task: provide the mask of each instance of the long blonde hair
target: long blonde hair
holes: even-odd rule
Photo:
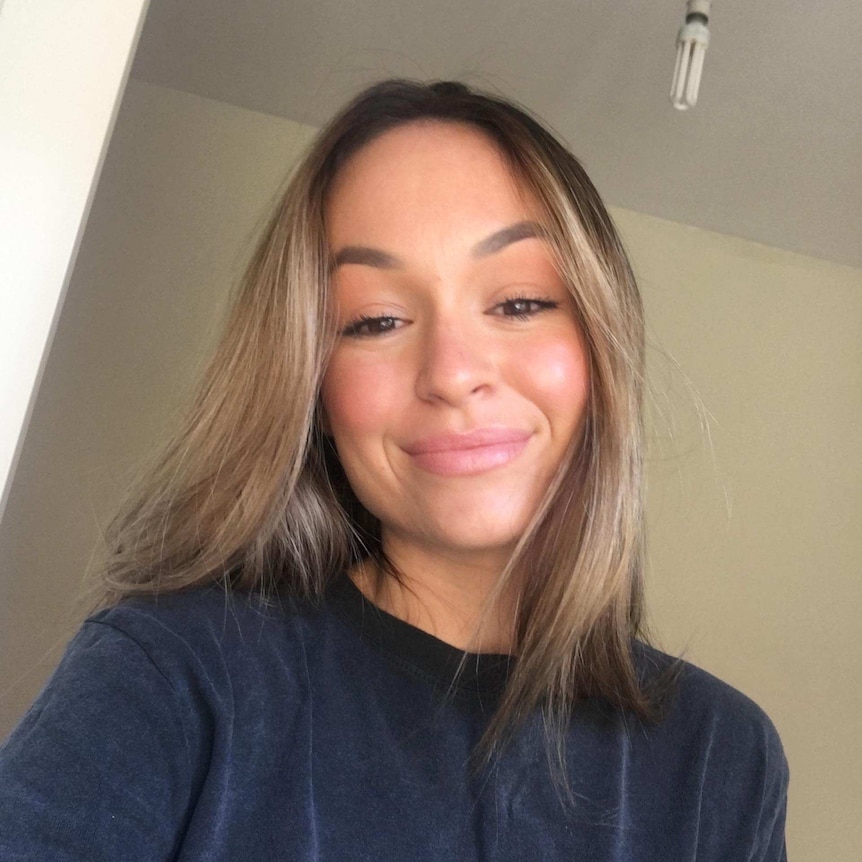
[[[328,263],[324,206],[328,191],[341,166],[364,145],[394,126],[425,120],[466,123],[487,135],[506,157],[517,180],[534,195],[581,324],[589,357],[590,390],[582,435],[517,548],[504,577],[517,579],[520,598],[514,648],[518,660],[480,748],[487,754],[506,741],[536,705],[543,708],[547,726],[559,744],[574,705],[589,696],[642,717],[656,717],[659,695],[639,678],[632,654],[632,638],[642,635],[644,542],[642,397],[644,384],[644,331],[641,300],[628,259],[607,210],[579,162],[547,129],[514,103],[453,82],[423,83],[390,79],[359,93],[319,134],[296,169],[265,230],[242,281],[224,333],[186,419],[156,465],[109,526],[103,582],[103,605],[130,595],[176,591],[219,581],[239,590],[288,593],[304,599],[319,599],[330,580],[367,553],[384,563],[378,523],[355,498],[317,422],[318,390],[332,342],[328,303]]]

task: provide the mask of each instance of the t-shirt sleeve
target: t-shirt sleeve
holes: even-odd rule
[[[730,708],[714,718],[715,729],[710,742],[710,765],[703,777],[708,784],[709,810],[705,814],[708,828],[704,830],[704,839],[716,859],[738,859],[750,862],[784,862],[787,858],[785,842],[785,825],[789,776],[788,765],[779,735],[772,721],[758,706],[737,692],[727,698]]]
[[[787,862],[785,831],[789,777],[789,767],[778,735],[770,724],[771,731],[766,748],[766,774],[763,791],[760,818],[759,840],[752,858],[755,862]]]
[[[154,663],[144,646],[128,634],[103,621],[88,621],[71,641],[53,677],[0,750],[0,859],[7,861],[45,859],[68,862],[164,860],[174,858],[190,804],[192,774],[187,710],[168,676]]]

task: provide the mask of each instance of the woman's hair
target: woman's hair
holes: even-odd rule
[[[632,656],[632,638],[642,635],[642,586],[644,554],[642,395],[644,383],[644,331],[641,300],[629,262],[608,212],[580,163],[547,129],[514,103],[452,82],[423,83],[388,79],[361,92],[319,133],[293,174],[249,263],[222,337],[184,423],[148,476],[108,527],[102,602],[220,582],[235,589],[318,599],[331,579],[367,554],[391,572],[380,545],[380,525],[352,494],[331,444],[320,430],[317,414],[320,385],[333,340],[325,204],[334,179],[354,153],[386,131],[412,122],[454,122],[475,128],[496,144],[520,185],[538,201],[543,226],[582,327],[589,363],[589,392],[582,432],[516,550],[502,580],[516,585],[519,599],[513,649],[518,659],[481,747],[486,756],[505,742],[535,707],[541,706],[561,764],[563,730],[576,703],[590,697],[645,718],[658,716],[659,696],[640,679]]]

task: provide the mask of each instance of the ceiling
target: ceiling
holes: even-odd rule
[[[676,34],[685,13],[680,0],[370,0],[152,0],[131,74],[134,78],[318,126],[361,86],[384,77],[455,78],[510,96],[530,108],[568,142],[610,204],[862,268],[862,4],[854,0],[716,0],[712,5],[711,32],[698,105],[688,112],[677,112],[668,101]]]

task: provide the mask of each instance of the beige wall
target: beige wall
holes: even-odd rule
[[[655,628],[667,650],[679,652],[744,691],[768,711],[781,733],[791,768],[789,847],[792,862],[859,860],[862,841],[862,743],[858,734],[862,713],[862,423],[862,272],[733,238],[628,212],[614,211],[640,280],[647,311],[653,423],[648,471],[649,599]],[[708,432],[703,432],[692,389],[698,393]]]
[[[650,453],[650,594],[653,620],[662,642],[745,691],[767,709],[783,736],[792,771],[789,846],[793,862],[857,860],[862,840],[862,749],[856,732],[862,710],[860,565],[862,558],[862,462],[858,456],[862,412],[862,272],[618,209],[615,214],[641,279],[649,320],[653,426]],[[136,464],[157,445],[180,407],[222,314],[226,292],[240,274],[256,228],[309,128],[132,80],[123,104],[0,532],[0,735],[7,732],[41,685],[78,621],[73,600],[99,530]],[[702,431],[690,384],[708,412],[711,447]]]

